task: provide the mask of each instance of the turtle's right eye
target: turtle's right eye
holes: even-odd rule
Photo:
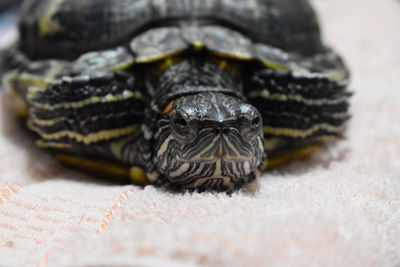
[[[175,126],[176,124],[179,128],[183,128],[187,126],[187,121],[185,119],[181,118],[175,118],[174,120]]]
[[[198,127],[195,120],[194,121],[193,111],[191,107],[187,108],[186,107],[182,107],[175,110],[170,121],[170,126],[171,132],[175,139],[176,140],[184,143],[192,141],[195,137],[198,131]]]
[[[255,128],[260,126],[260,124],[261,120],[259,115],[256,115],[252,121],[252,127],[253,127]]]
[[[178,110],[179,111],[176,111],[172,118],[171,122],[171,126],[174,132],[178,135],[182,136],[182,137],[187,135],[190,131],[190,122],[187,114],[183,112]]]

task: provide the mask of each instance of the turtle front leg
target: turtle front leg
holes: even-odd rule
[[[351,95],[346,89],[347,81],[337,81],[321,73],[296,73],[292,71],[265,69],[260,69],[251,75],[246,92],[249,102],[257,108],[261,114],[263,119],[264,146],[269,160],[264,164],[263,169],[278,166],[293,159],[303,157],[312,153],[315,149],[317,143],[341,138],[344,130],[345,123],[350,117],[348,111],[349,105],[348,100]]]
[[[126,144],[136,147],[140,140],[145,102],[141,93],[136,84],[134,74],[122,72],[118,72],[83,75],[73,77],[65,76],[55,79],[48,79],[48,76],[32,71],[32,67],[43,67],[43,74],[47,73],[45,64],[33,64],[15,71],[6,76],[5,82],[9,90],[18,96],[19,102],[23,103],[24,113],[30,129],[37,133],[40,138],[37,142],[37,145],[54,151],[62,162],[88,171],[116,177],[126,176],[136,183],[143,183],[143,171],[140,164],[134,164],[140,156],[139,152],[131,153],[128,158],[123,158],[122,149]]]
[[[29,105],[28,127],[41,137],[40,145],[44,147],[77,146],[89,146],[113,140],[132,135],[139,130],[143,115],[144,103],[142,94],[135,88],[134,77],[129,74],[117,73],[107,73],[90,76],[64,77],[59,81],[50,84],[45,88],[29,87],[26,98]]]

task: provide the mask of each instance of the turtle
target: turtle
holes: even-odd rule
[[[38,138],[37,145],[50,151],[62,163],[114,179],[128,179],[135,184],[151,184],[180,191],[234,191],[253,184],[263,171],[296,158],[308,155],[328,142],[342,139],[349,117],[349,101],[351,94],[347,88],[350,80],[350,73],[343,59],[323,41],[316,12],[307,0],[85,0],[26,0],[21,7],[18,26],[19,38],[7,52],[2,83],[17,114],[26,120],[27,126]]]

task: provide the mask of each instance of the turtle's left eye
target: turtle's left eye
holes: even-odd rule
[[[246,128],[254,128],[252,129],[258,128],[261,124],[261,119],[260,115],[256,114],[242,114],[239,118],[238,120],[241,125],[241,127]]]
[[[261,116],[259,112],[252,106],[248,104],[241,104],[238,113],[238,120],[239,126],[241,130],[242,135],[247,138],[252,139],[260,134],[262,122]]]
[[[261,123],[261,119],[259,115],[257,115],[253,118],[252,122],[252,125],[254,128],[259,127]]]

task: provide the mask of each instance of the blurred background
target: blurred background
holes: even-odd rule
[[[2,48],[8,45],[15,35],[15,31],[12,27],[15,23],[18,6],[22,1],[23,0],[0,0],[0,48]]]

